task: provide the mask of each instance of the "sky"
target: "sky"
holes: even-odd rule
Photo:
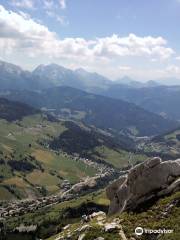
[[[97,72],[113,80],[126,76],[142,81],[160,78],[180,78],[180,0],[88,0],[0,0],[0,59],[9,62],[19,65],[24,69],[33,70],[37,65],[42,64],[56,63],[65,67],[73,69],[82,68],[92,72]]]

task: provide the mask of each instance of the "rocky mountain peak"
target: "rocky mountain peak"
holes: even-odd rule
[[[2,61],[0,61],[0,71],[2,72],[6,72],[10,74],[13,74],[20,75],[23,71],[20,67],[13,64]]]

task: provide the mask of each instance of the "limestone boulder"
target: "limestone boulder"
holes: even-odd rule
[[[154,197],[157,197],[169,194],[180,189],[180,180],[177,178],[180,177],[180,159],[175,160],[163,161],[159,158],[155,157],[157,158],[148,159],[148,160],[138,165],[131,169],[127,175],[121,177],[110,185],[106,190],[107,196],[110,201],[109,213],[112,214],[123,211],[128,209],[132,209],[136,208],[141,204]]]

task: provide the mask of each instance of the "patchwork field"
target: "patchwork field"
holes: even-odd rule
[[[146,157],[148,156],[141,154],[136,154],[119,149],[119,150],[110,149],[104,146],[100,146],[102,147],[98,147],[94,150],[97,151],[100,155],[102,160],[107,161],[105,162],[112,164],[114,167],[119,168],[123,168],[128,166],[126,165],[134,165],[139,162],[143,161],[148,158]]]
[[[0,191],[4,192],[2,199],[17,199],[48,195],[57,192],[61,190],[61,185],[64,180],[68,180],[72,184],[76,183],[87,177],[94,176],[98,170],[92,166],[89,166],[78,158],[74,159],[73,155],[80,156],[88,156],[88,158],[110,164],[116,168],[125,168],[145,159],[144,155],[131,154],[117,147],[111,147],[111,138],[87,127],[82,124],[78,125],[74,123],[49,119],[47,115],[39,112],[38,114],[27,116],[19,120],[9,122],[5,120],[0,120]],[[56,149],[51,148],[50,143],[55,139]]]
[[[71,157],[66,154],[60,153],[55,153],[52,151],[44,144],[52,138],[60,135],[67,128],[63,126],[63,122],[48,121],[46,117],[41,114],[36,115],[23,118],[22,121],[8,122],[4,120],[0,120],[0,162],[1,160],[0,169],[0,200],[25,197],[29,197],[29,195],[37,195],[41,194],[42,188],[45,190],[46,194],[54,193],[60,190],[60,185],[64,179],[68,179],[72,183],[77,182],[84,177],[89,176],[93,176],[96,172],[95,168],[88,167],[82,162],[78,161],[74,161]]]

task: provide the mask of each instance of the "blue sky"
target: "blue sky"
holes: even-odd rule
[[[22,0],[0,0],[0,59],[18,64],[27,69],[32,69],[39,64],[46,64],[54,62],[73,69],[82,67],[90,71],[96,71],[107,76],[112,79],[116,79],[121,77],[127,75],[142,81],[150,79],[166,77],[178,77],[180,74],[180,29],[177,27],[180,22],[180,0],[153,0],[149,1],[141,0]]]

